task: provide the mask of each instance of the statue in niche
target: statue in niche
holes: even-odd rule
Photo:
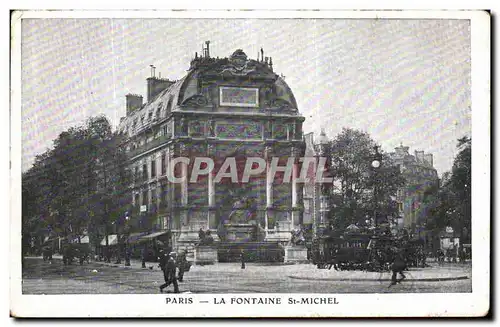
[[[213,120],[209,120],[208,123],[208,136],[211,137],[215,137],[215,121]]]
[[[181,118],[180,123],[180,135],[183,136],[187,136],[188,134],[188,122],[185,118]]]
[[[232,210],[227,221],[231,224],[251,224],[249,223],[255,224],[256,209],[256,205],[255,200],[245,197],[235,202],[232,207]]]

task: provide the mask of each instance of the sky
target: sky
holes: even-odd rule
[[[146,100],[146,78],[150,76],[150,65],[155,64],[157,76],[177,80],[184,76],[196,51],[200,55],[203,42],[209,39],[211,57],[228,57],[237,49],[243,49],[249,58],[255,59],[262,46],[266,56],[272,56],[274,71],[283,76],[295,95],[300,112],[305,116],[304,131],[318,134],[323,127],[331,139],[345,127],[366,131],[388,153],[402,143],[413,150],[423,150],[434,155],[434,165],[440,175],[452,167],[458,137],[471,134],[471,48],[469,20],[391,19],[118,19],[22,19],[21,60],[22,171],[29,169],[35,157],[50,148],[58,134],[72,126],[82,125],[88,117],[104,113],[116,127],[120,118],[125,115],[125,94],[130,93],[142,94]]]

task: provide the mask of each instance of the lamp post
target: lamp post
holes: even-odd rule
[[[125,214],[125,224],[124,228],[125,246],[125,266],[130,266],[130,246],[128,242],[128,240],[130,232],[130,227],[129,223],[130,219],[128,211]]]
[[[379,146],[374,146],[375,152],[375,154],[371,163],[371,167],[373,168],[374,178],[375,176],[374,191],[374,227],[377,228],[378,226],[377,216],[378,202],[378,185],[379,181],[378,176],[378,171],[382,163],[382,155],[378,152]]]

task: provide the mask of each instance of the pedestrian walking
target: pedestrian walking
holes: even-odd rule
[[[130,261],[132,253],[132,250],[129,244],[127,243],[125,246],[125,266],[129,266],[131,265]]]
[[[404,257],[403,252],[402,250],[396,250],[394,260],[391,267],[392,273],[391,283],[389,287],[396,284],[401,282],[402,280],[406,278],[406,277],[403,272],[407,267],[406,261]],[[401,276],[401,279],[397,280],[397,276],[398,272]]]
[[[181,252],[180,252],[177,259],[178,273],[178,282],[183,282],[183,277],[186,270],[187,262],[186,255],[185,251]]]
[[[440,248],[437,252],[438,262],[440,264],[444,263],[445,259],[445,254],[443,250],[441,249]]]
[[[142,247],[141,254],[142,268],[146,268],[146,259],[148,250],[147,245],[148,244],[144,244],[143,249]]]
[[[241,269],[245,269],[246,268],[245,261],[245,252],[242,250],[240,254],[241,264]]]
[[[168,256],[161,250],[160,261],[160,267],[163,271],[165,283],[160,286],[160,292],[171,284],[175,285],[174,286],[174,293],[180,293],[178,286],[176,272],[176,254],[172,251]]]

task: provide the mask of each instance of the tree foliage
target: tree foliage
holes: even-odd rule
[[[33,167],[23,174],[22,185],[23,207],[23,225],[25,234],[38,231],[50,232],[59,236],[79,236],[86,230],[92,233],[104,228],[127,210],[124,198],[129,186],[130,179],[126,164],[126,155],[121,145],[124,141],[123,136],[112,132],[111,125],[105,116],[90,117],[84,126],[73,127],[61,133],[53,142],[53,148],[36,157]]]
[[[443,174],[439,188],[431,189],[426,195],[425,199],[431,208],[429,211],[428,229],[432,229],[438,231],[442,230],[446,227],[452,227],[456,232],[457,236],[461,236],[463,242],[470,242],[471,220],[471,138],[465,136],[459,139],[457,143],[457,148],[459,151],[455,158],[451,171]]]
[[[377,211],[377,217],[385,217],[394,214],[397,210],[396,204],[393,200],[398,188],[405,183],[399,169],[392,161],[388,154],[382,153],[381,166],[375,169],[371,165],[376,155],[375,142],[367,133],[357,130],[344,128],[342,132],[326,145],[329,159],[329,173],[334,179],[334,184],[330,192],[330,220],[336,228],[342,229],[352,223],[364,223],[367,217],[372,218]]]

